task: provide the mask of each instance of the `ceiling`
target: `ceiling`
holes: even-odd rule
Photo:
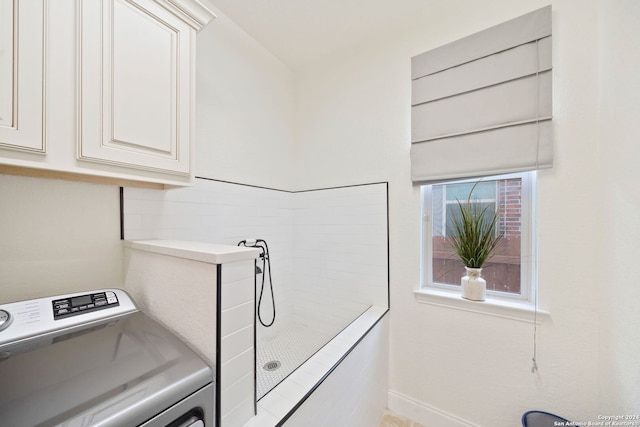
[[[419,24],[443,0],[249,0],[210,0],[216,7],[293,70],[306,66],[333,54],[352,49],[394,33],[405,31],[409,28]]]

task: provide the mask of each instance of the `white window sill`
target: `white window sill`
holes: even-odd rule
[[[417,301],[421,303],[470,312],[491,316],[532,323],[534,323],[534,318],[539,325],[542,320],[550,319],[550,313],[546,311],[538,309],[537,314],[533,304],[520,302],[500,300],[487,296],[486,300],[481,302],[468,300],[461,297],[460,293],[452,291],[429,289],[419,289],[413,291]]]

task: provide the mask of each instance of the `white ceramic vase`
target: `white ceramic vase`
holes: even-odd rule
[[[473,268],[465,267],[466,275],[461,278],[462,294],[463,298],[474,301],[484,301],[486,296],[486,281],[481,276],[482,268]]]

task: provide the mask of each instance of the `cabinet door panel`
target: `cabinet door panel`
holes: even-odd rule
[[[113,142],[169,154],[176,145],[176,138],[174,126],[176,122],[176,108],[178,100],[176,78],[178,74],[178,65],[175,54],[178,35],[174,29],[135,9],[116,1],[114,5],[113,28],[113,41],[110,54],[113,64],[113,79],[112,94],[113,116],[110,124],[106,119],[105,126],[111,126],[113,131]]]
[[[190,63],[192,30],[184,23],[150,0],[102,0],[102,2],[81,2],[81,19],[80,121],[81,125],[79,151],[79,159],[118,164],[179,174],[190,174],[190,105],[192,82]]]
[[[44,119],[43,105],[44,101],[44,53],[45,15],[44,0],[35,1],[0,0],[0,147],[32,152],[42,153],[46,151],[43,125]]]

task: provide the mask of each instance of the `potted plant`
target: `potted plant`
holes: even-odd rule
[[[499,212],[491,205],[483,206],[479,203],[472,201],[472,195],[479,181],[473,185],[465,202],[456,199],[458,206],[458,210],[447,223],[448,234],[453,249],[465,266],[466,274],[461,280],[463,298],[476,301],[484,301],[486,293],[486,282],[481,276],[482,268],[484,264],[493,254],[503,234],[497,230]]]

